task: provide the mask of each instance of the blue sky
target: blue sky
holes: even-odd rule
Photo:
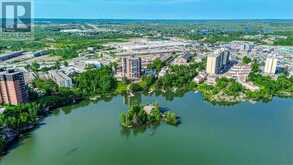
[[[263,19],[267,18],[272,19],[293,19],[293,0],[34,0],[35,16],[37,18],[70,18],[111,19],[115,18],[122,19]]]

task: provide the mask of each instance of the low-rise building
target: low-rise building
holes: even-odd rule
[[[52,70],[54,71],[49,71],[50,78],[59,86],[63,87],[72,88],[73,86],[72,79],[62,72],[60,71]]]
[[[218,76],[214,75],[208,75],[207,78],[207,82],[206,80],[207,84],[211,85],[215,85],[218,79]]]
[[[41,51],[34,52],[33,55],[35,57],[40,57],[46,55],[48,55],[49,51],[47,50],[39,50]]]
[[[202,72],[198,74],[193,80],[195,83],[199,84],[204,82],[207,78],[207,73],[206,72]]]
[[[88,47],[87,50],[89,53],[95,53],[96,52],[96,48],[94,47]]]
[[[159,73],[158,77],[164,77],[167,73],[169,69],[168,67],[164,67],[164,69],[163,67]]]
[[[189,53],[184,53],[184,54],[177,58],[175,62],[175,64],[180,64],[178,65],[182,64],[186,64],[191,61],[192,57],[193,56]]]
[[[156,70],[152,69],[144,69],[144,74],[145,76],[149,76],[156,77],[157,73]]]
[[[252,50],[255,46],[256,45],[252,42],[244,41],[234,41],[230,43],[225,46],[227,47],[232,51],[237,52],[242,51],[240,52],[246,51],[248,52]]]
[[[96,68],[101,68],[102,66],[102,64],[97,60],[86,60],[85,63],[87,65],[92,65]]]
[[[251,91],[259,91],[260,88],[252,83],[253,82],[250,82],[238,80],[239,83],[245,88]]]
[[[63,72],[68,76],[73,76],[79,73],[81,73],[80,70],[73,66],[68,66],[70,67],[66,67],[62,68],[62,72]]]
[[[172,54],[166,54],[168,55],[163,55],[160,57],[160,61],[161,61],[168,64],[172,61],[173,61],[174,58]]]

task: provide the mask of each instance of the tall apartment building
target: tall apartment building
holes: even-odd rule
[[[139,79],[141,76],[141,58],[131,57],[127,58],[122,58],[122,76],[132,80]]]
[[[11,104],[15,105],[17,104],[26,103],[28,100],[28,94],[27,89],[25,83],[24,76],[23,72],[17,71],[12,69],[6,70],[1,69],[0,72],[0,104]]]
[[[275,75],[277,67],[278,59],[274,57],[268,57],[266,60],[264,71],[264,73],[273,75],[274,73]]]
[[[208,56],[207,59],[207,63],[206,72],[211,75],[215,74],[219,74],[225,67],[228,63],[229,65],[230,53],[228,50],[224,49],[220,49],[216,51],[213,54]]]

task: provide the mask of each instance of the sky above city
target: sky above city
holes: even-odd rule
[[[293,0],[34,0],[35,16],[37,18],[61,18],[106,19],[293,19]]]

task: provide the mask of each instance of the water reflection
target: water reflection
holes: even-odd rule
[[[131,106],[137,104],[141,104],[142,100],[142,96],[161,96],[167,100],[169,101],[173,101],[175,98],[180,97],[184,97],[184,96],[188,91],[180,89],[175,90],[177,91],[168,90],[164,92],[159,91],[155,91],[152,93],[140,92],[136,93],[133,95],[124,95],[123,98],[123,103],[126,105]]]
[[[51,112],[58,114],[60,109],[62,111],[63,111],[65,115],[66,113],[66,115],[71,113],[72,111],[73,110],[87,106],[93,102],[89,101],[83,101],[78,104],[75,104],[63,107],[58,110],[54,111]]]
[[[60,110],[64,112],[65,115],[66,113],[66,115],[71,113],[73,109],[74,110],[80,108],[85,107],[91,104],[95,104],[101,101],[107,102],[111,102],[114,96],[112,95],[108,95],[110,96],[105,96],[97,98],[94,100],[86,100],[79,102],[81,103],[69,105],[58,109],[54,111],[52,111],[53,114],[56,115],[54,114],[59,115],[57,114],[61,111]]]
[[[142,100],[142,93],[135,93],[135,94],[131,96],[132,95],[125,95],[123,98],[123,102],[124,104],[129,106],[130,107],[134,105],[138,105],[141,104]]]
[[[129,138],[131,135],[136,136],[137,136],[141,134],[145,134],[151,136],[155,135],[156,131],[159,127],[160,126],[160,122],[156,123],[151,124],[153,125],[148,125],[144,127],[134,128],[126,128],[122,127],[120,131],[120,134],[124,137]]]

